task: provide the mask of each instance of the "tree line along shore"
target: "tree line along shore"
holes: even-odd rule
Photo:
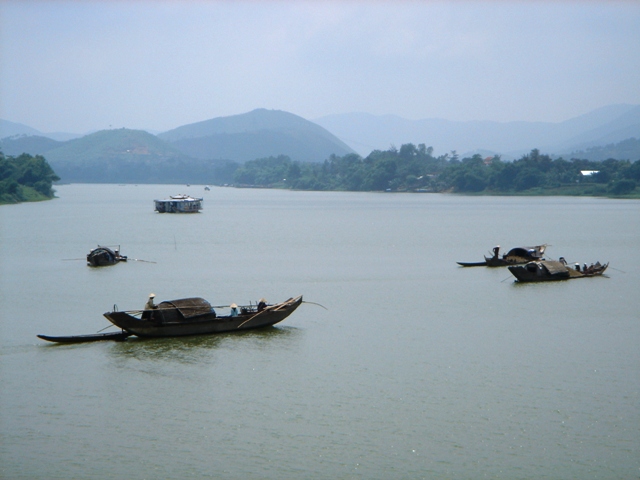
[[[404,144],[400,149],[391,148],[385,151],[376,150],[365,158],[352,154],[341,157],[332,156],[322,163],[308,163],[293,161],[285,156],[264,158],[247,162],[237,168],[234,174],[234,183],[238,185],[287,188],[305,190],[421,192],[508,195],[571,195],[640,197],[640,162],[610,159],[602,161],[553,159],[535,149],[515,161],[502,161],[499,156],[483,157],[478,154],[461,159],[454,153],[434,157],[432,148],[423,145]]]
[[[217,163],[199,162],[192,179],[189,173],[191,165],[183,163],[179,178],[175,178],[176,166],[164,172],[161,165],[150,169],[149,178],[140,177],[140,165],[121,165],[118,169],[120,176],[115,181],[119,183],[193,183],[220,184],[241,187],[276,188],[323,191],[362,191],[419,192],[506,195],[573,195],[640,198],[640,161],[608,159],[601,161],[555,158],[541,153],[536,149],[514,161],[504,161],[498,156],[483,157],[478,154],[460,159],[455,152],[438,156],[433,156],[433,149],[422,144],[416,146],[411,143],[385,150],[374,150],[366,158],[353,153],[342,156],[332,155],[322,163],[295,161],[285,155],[267,157],[240,163],[224,161],[224,169]],[[0,204],[46,200],[54,197],[53,183],[61,180],[43,156],[24,154],[14,157],[0,153]],[[128,168],[136,171],[135,182],[129,182]]]

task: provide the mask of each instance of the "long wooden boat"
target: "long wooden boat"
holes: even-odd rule
[[[155,210],[160,213],[196,213],[202,210],[202,206],[203,198],[195,198],[181,193],[180,195],[170,196],[170,198],[162,200],[154,200],[155,206]]]
[[[120,255],[120,246],[118,246],[113,249],[105,246],[98,245],[97,248],[91,250],[87,255],[87,265],[94,267],[114,265],[119,262],[127,261],[127,256]]]
[[[579,264],[574,267],[567,266],[566,262],[558,261],[533,261],[524,265],[512,266],[508,267],[509,271],[515,276],[518,282],[542,282],[594,277],[603,275],[608,266],[608,263],[602,265],[598,262],[588,267],[580,269]]]
[[[64,343],[66,344],[91,342],[109,340],[122,341],[132,334],[122,331],[120,332],[114,332],[84,335],[66,336],[59,336],[37,335],[38,338],[51,342],[58,343]]]
[[[500,267],[505,266],[525,264],[529,262],[543,259],[547,244],[525,247],[516,247],[511,249],[500,257],[499,254],[500,245],[493,248],[494,255],[490,257],[484,256],[485,260],[484,262],[455,262],[464,267],[484,266],[493,267]]]
[[[136,311],[120,311],[116,310],[103,314],[108,320],[126,332],[139,337],[170,337],[209,334],[266,327],[279,323],[293,313],[302,302],[302,295],[277,304],[261,306],[255,305],[237,307],[237,313],[219,316],[209,302],[202,298],[188,298],[161,302],[156,308]]]

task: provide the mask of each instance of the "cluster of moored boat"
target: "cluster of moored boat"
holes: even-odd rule
[[[570,266],[562,256],[557,260],[548,260],[544,258],[547,244],[528,247],[517,247],[500,256],[500,246],[493,247],[493,256],[486,257],[484,262],[457,262],[460,266],[467,267],[482,266],[495,267],[506,266],[518,282],[537,282],[554,281],[601,276],[608,267],[608,263],[602,264],[598,262],[589,265],[577,263]]]

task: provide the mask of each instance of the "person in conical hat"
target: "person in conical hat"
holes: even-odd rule
[[[234,317],[238,316],[238,309],[236,304],[234,303],[233,302],[230,306],[231,310],[231,316]]]
[[[265,298],[261,298],[259,301],[258,306],[258,310],[259,312],[265,309],[267,305],[266,303],[266,299]]]
[[[147,302],[145,305],[145,310],[149,310],[157,308],[155,304],[154,303],[155,294],[153,293],[151,293],[148,298]]]

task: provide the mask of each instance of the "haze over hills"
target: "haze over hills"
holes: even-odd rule
[[[78,138],[82,136],[82,134],[69,133],[65,132],[58,132],[44,133],[38,130],[23,124],[0,119],[0,139],[4,139],[8,137],[23,136],[41,136],[59,141],[66,141],[74,138]]]
[[[155,135],[142,130],[116,129],[97,132],[67,141],[59,141],[30,127],[5,120],[0,121],[0,149],[7,155],[17,156],[23,153],[44,155],[63,181],[144,182],[171,181],[193,183],[199,180],[212,183],[229,181],[237,164],[260,158],[283,155],[302,162],[322,162],[333,154],[340,156],[356,151],[364,157],[374,150],[386,150],[392,145],[399,147],[405,143],[422,144],[434,147],[434,155],[441,155],[455,150],[462,158],[476,152],[485,157],[499,152],[506,160],[520,157],[535,148],[549,155],[597,160],[610,158],[640,160],[640,105],[611,105],[559,123],[537,122],[457,122],[440,119],[408,120],[392,115],[378,116],[362,113],[333,115],[316,120],[317,124],[283,111],[259,109],[243,114],[216,118],[184,126]]]
[[[120,182],[131,181],[140,183],[154,180],[160,182],[170,173],[181,180],[192,178],[179,170],[186,168],[196,168],[191,159],[150,133],[140,130],[116,129],[101,131],[65,142],[59,142],[54,148],[42,153],[62,180],[66,182],[78,181],[97,182]]]
[[[559,123],[543,122],[507,122],[477,121],[461,122],[439,119],[409,120],[392,115],[376,116],[365,113],[351,113],[327,116],[313,120],[350,145],[361,155],[366,155],[375,149],[386,150],[392,145],[398,146],[408,143],[418,144],[423,143],[434,148],[436,155],[456,150],[461,156],[468,152],[484,151],[502,154],[506,158],[516,158],[535,148],[546,153],[559,155],[596,146],[619,142],[633,137],[640,138],[640,105],[611,105]]]
[[[62,143],[40,135],[24,136],[31,131],[28,126],[23,135],[18,134],[1,140],[0,147],[5,154],[16,156],[24,153],[44,155],[63,181],[114,182],[180,182],[193,183],[197,181],[209,183],[228,182],[237,164],[249,160],[284,155],[301,162],[322,162],[333,154],[341,156],[354,151],[321,127],[290,113],[261,109],[241,115],[219,118],[184,126],[157,136],[141,130],[118,129],[101,131]]]

